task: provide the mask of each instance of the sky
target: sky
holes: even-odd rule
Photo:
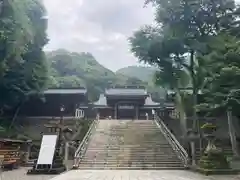
[[[92,53],[99,63],[112,70],[115,71],[123,67],[138,64],[138,60],[134,57],[130,51],[130,47],[128,39],[131,35],[143,25],[152,23],[154,19],[154,12],[151,6],[144,9],[144,0],[43,0],[48,13],[48,34],[50,41],[45,50],[53,50],[63,48],[73,52],[88,52]]]

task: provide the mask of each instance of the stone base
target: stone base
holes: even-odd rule
[[[66,167],[61,167],[59,168],[45,169],[34,169],[28,170],[27,174],[29,175],[33,175],[46,174],[60,174],[64,172],[65,170],[66,172]]]
[[[231,169],[238,170],[240,171],[240,158],[236,158],[232,157],[234,158],[230,161],[230,165]]]
[[[77,166],[72,166],[71,170],[75,170],[80,168]]]

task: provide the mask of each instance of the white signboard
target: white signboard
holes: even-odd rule
[[[39,154],[38,158],[37,165],[41,164],[42,165],[52,165],[54,155],[57,141],[57,137],[59,136],[55,135],[43,135],[43,136],[42,140]]]

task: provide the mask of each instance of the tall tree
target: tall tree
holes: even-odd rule
[[[144,44],[138,41],[139,37],[136,35],[140,33],[138,31],[131,40],[133,48],[132,49],[136,56],[145,62],[158,65],[161,71],[164,67],[161,62],[169,58],[173,67],[177,67],[177,71],[185,69],[189,72],[191,79],[191,83],[193,91],[192,97],[193,105],[193,129],[197,129],[197,112],[196,114],[197,96],[200,84],[198,81],[196,69],[201,65],[198,58],[199,54],[203,54],[207,49],[207,44],[210,39],[221,31],[226,30],[230,27],[234,20],[233,12],[235,9],[235,5],[233,0],[218,0],[214,1],[210,0],[199,1],[195,0],[150,0],[146,3],[152,3],[156,9],[156,22],[158,26],[157,28],[153,28],[150,32],[148,27],[140,30],[141,34],[151,42]],[[151,38],[158,34],[158,38]]]
[[[239,156],[237,147],[236,138],[236,130],[233,124],[233,114],[237,114],[239,110],[240,104],[240,86],[238,82],[240,77],[240,59],[239,38],[233,36],[229,34],[223,33],[225,34],[219,34],[215,39],[208,47],[212,50],[202,58],[207,62],[205,67],[209,73],[207,75],[207,80],[205,89],[204,93],[205,97],[205,103],[201,104],[201,108],[202,108],[208,111],[208,113],[212,113],[213,110],[217,110],[219,109],[226,113],[228,119],[229,131],[230,138],[232,145],[232,149],[235,156]]]
[[[186,131],[186,115],[184,110],[183,99],[183,95],[181,92],[181,88],[185,87],[189,84],[189,80],[188,75],[185,70],[180,63],[184,60],[182,55],[185,51],[185,48],[179,44],[173,39],[170,41],[164,41],[164,31],[160,29],[147,26],[142,29],[134,34],[134,36],[130,39],[132,46],[132,50],[137,57],[138,57],[141,62],[147,63],[154,66],[158,66],[159,70],[156,74],[155,78],[155,83],[163,86],[168,89],[172,90],[176,93],[175,98],[177,106],[177,109],[180,115],[180,119],[182,127],[183,135]],[[169,52],[173,52],[171,57],[169,56]],[[171,51],[174,50],[175,52]]]
[[[43,88],[47,78],[47,67],[44,56],[43,47],[47,43],[46,34],[46,22],[43,18],[45,14],[44,8],[39,0],[24,0],[20,1],[16,0],[1,0],[0,3],[0,21],[1,25],[0,30],[0,100],[1,98],[0,106],[1,112],[7,108],[15,107],[22,103],[26,98],[29,95],[33,93],[38,92]]]

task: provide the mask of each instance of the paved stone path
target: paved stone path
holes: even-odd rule
[[[21,168],[16,170],[10,171],[8,171],[0,172],[0,180],[49,180],[54,177],[56,176],[52,175],[26,175],[27,169],[28,168]]]
[[[50,180],[240,180],[240,176],[205,176],[195,173],[187,171],[173,170],[156,170],[158,171],[144,170],[139,171],[137,170],[77,170],[73,171],[70,171],[61,175],[58,176]]]
[[[240,176],[205,176],[195,173],[187,171],[175,170],[156,170],[158,171],[150,170],[94,170],[80,170],[70,171],[57,176],[53,175],[26,175],[26,169],[22,168],[17,170],[12,171],[0,172],[0,180],[240,180]]]

